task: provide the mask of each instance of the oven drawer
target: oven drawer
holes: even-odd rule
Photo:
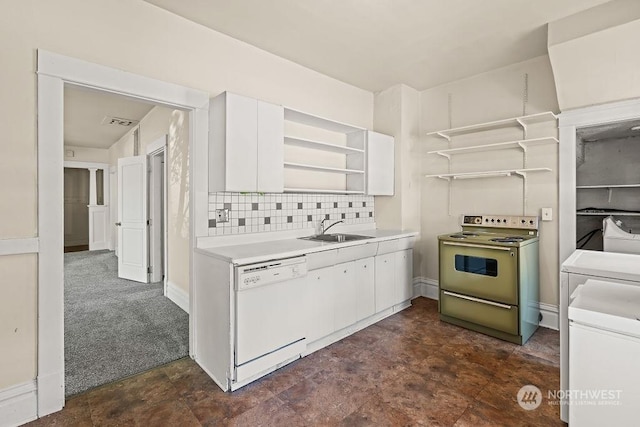
[[[470,322],[496,330],[505,332],[514,335],[518,335],[518,307],[506,304],[501,304],[451,292],[445,291],[440,291],[440,310],[441,314]]]
[[[483,299],[510,304],[518,304],[518,254],[516,248],[502,247],[443,241],[439,245],[439,288],[461,294],[470,295]]]

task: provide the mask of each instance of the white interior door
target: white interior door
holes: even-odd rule
[[[118,245],[119,249],[118,260],[118,276],[121,278],[148,283],[148,263],[147,192],[147,175],[146,156],[136,156],[118,159]]]

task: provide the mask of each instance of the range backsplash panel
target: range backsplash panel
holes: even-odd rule
[[[374,223],[374,197],[362,195],[338,195],[316,194],[267,194],[219,192],[209,194],[209,236],[262,232],[310,228],[316,228],[323,218],[328,218],[330,222],[341,220],[348,224]],[[216,209],[229,209],[229,221],[223,223],[216,221]]]

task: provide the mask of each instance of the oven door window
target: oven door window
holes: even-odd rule
[[[455,254],[455,269],[458,271],[493,277],[497,277],[498,273],[498,261],[495,259],[465,255]]]

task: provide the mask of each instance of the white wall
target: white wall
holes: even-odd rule
[[[615,0],[571,16],[550,23],[548,29],[548,49],[553,69],[558,95],[559,106],[562,111],[570,109],[640,97],[640,59],[636,53],[640,32],[640,3],[636,0]]]
[[[168,279],[171,283],[184,290],[188,296],[189,286],[189,184],[188,176],[189,167],[189,125],[188,114],[183,111],[164,107],[156,106],[142,119],[138,125],[130,130],[119,140],[109,148],[108,155],[110,164],[115,167],[119,158],[133,156],[134,132],[137,128],[139,135],[139,155],[145,155],[147,145],[164,135],[168,135],[167,158],[168,166],[167,183],[167,195],[168,215],[167,219]],[[117,213],[118,206],[117,191],[117,186],[112,187],[112,212]],[[116,236],[116,227],[112,224],[111,236]]]
[[[419,171],[419,162],[420,134],[419,130],[420,116],[420,92],[408,86],[400,84],[394,86],[376,94],[374,100],[374,130],[394,136],[395,174],[394,178],[395,192],[394,196],[376,196],[376,223],[380,228],[413,230],[418,231],[420,227],[420,197],[421,179]],[[420,276],[421,255],[420,251],[414,251],[414,276]]]
[[[438,280],[438,260],[437,235],[459,230],[459,214],[485,214],[540,215],[540,207],[552,207],[556,213],[554,221],[541,223],[540,237],[541,303],[558,304],[558,284],[557,171],[558,157],[556,144],[529,149],[528,167],[550,167],[554,172],[531,175],[528,179],[528,207],[523,213],[523,199],[522,180],[516,176],[447,182],[436,178],[423,178],[421,196],[421,237],[416,249],[422,256],[421,277]],[[526,114],[558,110],[553,77],[548,57],[544,56],[421,92],[420,132],[424,136],[427,132],[523,115],[524,74],[528,74],[529,93]],[[455,155],[451,161],[452,172],[468,172],[522,167],[523,156],[519,149]],[[447,148],[446,140],[423,136],[421,148],[422,174],[448,173],[447,159],[436,155],[427,155],[426,151]],[[453,147],[522,139],[522,131],[515,129],[497,134],[476,134],[455,139]],[[553,135],[557,137],[557,125],[554,121],[531,129],[529,137]],[[451,121],[449,122],[449,99],[451,99]]]
[[[62,0],[54,2],[23,0],[4,7],[0,16],[0,57],[2,61],[0,93],[21,95],[0,97],[0,114],[3,131],[3,142],[0,146],[0,181],[13,183],[0,187],[0,239],[33,237],[37,235],[36,142],[36,49],[40,48],[65,55],[158,79],[206,91],[213,95],[229,90],[363,127],[371,127],[373,115],[373,94],[338,81],[186,20],[142,1],[90,2],[79,0]],[[0,258],[0,275],[2,279],[3,301],[11,304],[11,310],[0,309],[0,324],[11,326],[0,330],[0,390],[35,378],[36,338],[35,321],[36,317],[35,294],[37,276],[36,255],[20,255],[20,262],[11,262],[11,257]]]
[[[95,148],[74,146],[70,145],[64,145],[64,160],[67,161],[90,162],[101,163],[109,163],[109,153],[108,149]]]

